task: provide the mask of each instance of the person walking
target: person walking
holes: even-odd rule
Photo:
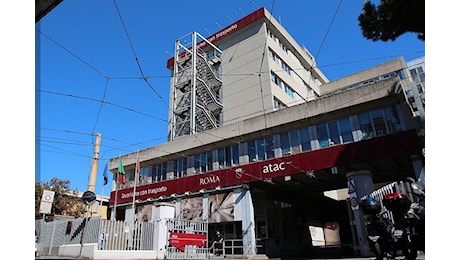
[[[222,234],[221,234],[219,230],[216,230],[216,231],[213,244],[213,249],[214,255],[219,256],[223,253],[223,242],[224,238]]]

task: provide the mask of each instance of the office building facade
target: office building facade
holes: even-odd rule
[[[110,159],[110,169],[115,174],[110,200],[111,216],[120,220],[154,221],[156,206],[166,202],[174,208],[174,218],[207,222],[210,234],[217,229],[223,231],[229,254],[264,254],[270,257],[307,256],[316,255],[321,248],[337,248],[343,253],[355,251],[357,241],[356,230],[348,197],[349,172],[370,171],[376,188],[390,182],[416,176],[425,162],[421,152],[424,145],[423,131],[417,121],[405,93],[411,81],[411,75],[402,57],[330,82],[315,65],[314,57],[304,48],[300,46],[266,9],[262,8],[206,38],[195,32],[178,39],[174,56],[166,62],[171,73],[170,107],[168,133],[169,142]],[[127,183],[122,185],[116,181],[120,159],[125,167]],[[139,179],[135,181],[136,164],[140,161]]]

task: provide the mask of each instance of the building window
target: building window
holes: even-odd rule
[[[329,136],[329,144],[339,144],[341,143],[340,138],[340,136],[337,121],[331,121],[327,123],[328,132]]]
[[[299,131],[297,130],[293,130],[295,131],[290,131],[289,134],[291,149],[292,153],[295,154],[300,152],[300,146]]]
[[[352,142],[353,141],[353,137],[350,123],[349,118],[343,118],[339,120],[339,124],[342,141],[342,143]]]
[[[388,107],[384,109],[385,114],[385,118],[386,124],[388,128],[389,134],[394,133],[400,132],[402,131],[402,127],[397,111],[395,107]]]
[[[371,138],[375,136],[375,133],[373,128],[372,123],[370,116],[368,112],[366,112],[358,115],[358,116],[362,138],[365,139]]]
[[[323,124],[316,125],[317,138],[319,143],[320,148],[324,147],[328,147],[330,143],[327,129],[327,124],[325,123],[321,123]]]
[[[249,141],[248,143],[247,141],[248,151],[248,158],[249,162],[252,162],[257,160],[256,155],[256,146],[255,141]]]
[[[308,128],[302,128],[304,129],[300,129],[299,133],[300,135],[300,139],[301,151],[310,151],[311,149],[311,141],[310,136],[308,130]]]
[[[224,168],[228,165],[226,165],[225,154],[225,149],[223,148],[220,149],[219,148],[217,153],[218,158],[218,162],[219,168]]]
[[[376,136],[382,136],[387,134],[387,130],[384,118],[383,112],[384,111],[379,109],[371,112],[372,121],[376,134]]]
[[[286,155],[291,154],[289,135],[288,133],[283,133],[281,134],[280,135],[280,142],[281,152],[282,156]]]
[[[295,98],[296,94],[294,90],[288,85],[284,82],[277,76],[276,76],[274,72],[272,70],[271,75],[271,81],[275,83],[277,85],[286,93],[293,98]]]
[[[284,104],[276,98],[274,98],[274,106],[275,110],[279,110],[287,107],[286,106],[285,104]]]

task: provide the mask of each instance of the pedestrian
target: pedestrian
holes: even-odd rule
[[[220,256],[223,252],[223,242],[224,238],[222,234],[221,234],[219,230],[216,230],[216,231],[213,244],[214,252],[214,253],[216,256]]]
[[[104,249],[105,239],[106,241],[106,235],[105,230],[102,230],[101,234],[100,235],[100,242],[99,249],[102,250]]]

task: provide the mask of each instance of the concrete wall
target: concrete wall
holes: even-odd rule
[[[159,259],[157,256],[157,252],[152,250],[148,251],[108,250],[97,250],[97,243],[89,243],[82,246],[80,244],[72,245],[64,245],[59,247],[58,256],[63,257],[71,257],[87,259],[105,259],[118,260],[141,259]]]
[[[375,108],[372,106],[380,106],[385,105],[383,100],[387,100],[388,104],[395,103],[401,97],[395,94],[399,81],[395,78],[380,81],[380,82],[344,92],[321,98],[313,101],[237,122],[219,128],[213,129],[191,136],[184,136],[172,141],[139,151],[140,158],[143,158],[142,163],[148,162],[150,157],[154,163],[168,161],[174,159],[181,158],[188,153],[195,153],[204,149],[215,149],[224,145],[233,144],[237,141],[254,136],[260,136],[261,131],[281,131],[287,129],[291,129],[297,124],[306,125],[305,120],[309,120],[309,124],[321,122],[317,120],[325,121],[343,116],[343,113],[355,113]],[[121,157],[126,170],[134,169],[137,158],[135,152]],[[110,169],[116,171],[119,163],[117,158],[113,158],[110,163]],[[354,109],[349,110],[350,106]]]

